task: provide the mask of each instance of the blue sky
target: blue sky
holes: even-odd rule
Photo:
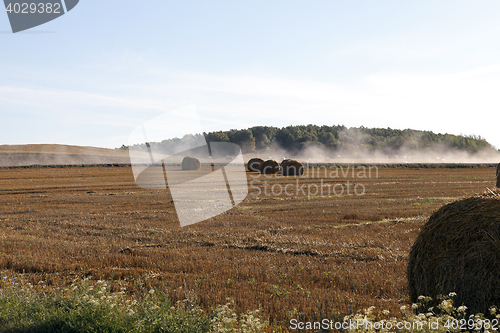
[[[24,32],[12,35],[6,12],[0,13],[0,144],[53,143],[95,146],[112,148],[121,146],[135,127],[156,116],[195,104],[206,131],[251,127],[257,125],[283,126],[305,124],[409,128],[445,133],[481,135],[500,149],[500,133],[496,124],[500,108],[499,90],[500,86],[500,1],[490,1],[176,1],[82,0],[71,12],[51,22]],[[165,133],[166,138],[190,132],[193,127],[187,122],[174,133]]]

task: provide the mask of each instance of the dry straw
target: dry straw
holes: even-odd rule
[[[201,164],[199,159],[192,157],[191,157],[187,156],[189,157],[184,157],[184,158],[181,165],[182,165],[182,170],[198,170],[201,168]]]
[[[262,165],[264,162],[264,160],[260,158],[253,158],[249,160],[247,164],[247,167],[250,172],[260,172]]]
[[[466,305],[469,314],[481,313],[488,315],[490,306],[500,304],[500,193],[489,190],[483,195],[457,201],[444,206],[434,213],[423,227],[410,252],[407,273],[410,297],[412,302],[417,302],[419,295],[429,296],[438,302],[438,295],[447,295],[451,292],[456,292],[455,306]]]
[[[299,162],[295,160],[291,159],[286,159],[281,162],[281,168],[283,177],[284,176],[296,176],[296,175],[300,176],[304,173],[304,169],[303,165]]]

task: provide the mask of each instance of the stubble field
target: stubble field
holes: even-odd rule
[[[168,292],[174,301],[184,298],[186,289],[195,291],[203,308],[208,310],[232,297],[239,311],[261,308],[264,318],[279,322],[298,316],[312,319],[327,314],[343,314],[373,306],[390,311],[397,316],[401,305],[408,304],[406,289],[406,267],[408,253],[421,227],[432,213],[445,204],[465,196],[481,193],[494,186],[495,168],[414,169],[382,168],[368,170],[357,169],[346,174],[334,169],[307,170],[302,178],[267,176],[248,173],[249,194],[243,203],[223,214],[206,221],[183,228],[179,226],[172,198],[168,190],[147,190],[136,187],[130,167],[68,167],[55,168],[0,169],[0,270],[13,276],[20,276],[37,286],[41,280],[50,288],[64,286],[83,278],[107,280],[116,290],[125,285],[130,294],[143,292],[140,286],[155,286]],[[286,186],[288,193],[278,193]]]

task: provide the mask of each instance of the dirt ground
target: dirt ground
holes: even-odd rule
[[[170,293],[174,301],[183,298],[185,288],[195,290],[204,309],[226,303],[227,297],[234,298],[239,310],[262,308],[265,319],[284,321],[292,312],[308,317],[318,316],[320,312],[343,314],[373,305],[397,315],[402,304],[408,304],[405,273],[408,253],[421,227],[432,213],[445,204],[462,197],[484,192],[495,185],[495,168],[415,169],[396,168],[307,170],[302,178],[257,175],[248,172],[249,194],[243,203],[225,213],[204,222],[181,228],[169,190],[146,190],[135,186],[131,167],[68,167],[58,168],[0,169],[0,273],[22,276],[34,284],[42,281],[50,287],[62,286],[84,277],[107,279],[113,283],[128,284],[130,293],[139,292],[137,281],[163,288]]]

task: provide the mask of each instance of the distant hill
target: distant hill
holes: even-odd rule
[[[27,145],[0,145],[0,167],[39,165],[73,165],[108,164],[130,164],[127,150],[76,146],[67,145],[45,144],[29,144]]]
[[[242,149],[244,153],[259,151],[282,149],[292,154],[300,154],[311,148],[324,148],[331,151],[355,153],[374,152],[390,155],[403,151],[408,153],[415,152],[423,152],[436,149],[460,151],[472,154],[487,151],[496,152],[495,148],[480,136],[473,136],[445,134],[437,134],[430,131],[424,131],[408,129],[402,130],[387,128],[346,127],[342,125],[325,126],[308,125],[281,127],[258,126],[246,129],[204,133],[209,142],[230,142],[238,144]],[[199,139],[202,134],[196,134],[149,144],[160,149],[168,154],[173,152],[176,145]],[[133,145],[135,149],[146,150],[145,144]]]
[[[395,161],[432,162],[455,161],[460,162],[471,161],[480,162],[497,160],[499,156],[498,151],[482,137],[446,134],[437,134],[430,131],[422,131],[409,129],[401,130],[385,128],[346,127],[342,125],[327,126],[307,125],[280,127],[260,126],[239,130],[222,131],[191,135],[149,143],[153,147],[167,154],[172,154],[175,148],[190,142],[199,140],[205,136],[209,142],[230,142],[238,144],[246,155],[245,157],[256,156],[280,158],[283,156],[325,161],[356,157],[361,158],[365,161],[388,160]],[[148,150],[145,143],[128,147],[124,145],[118,149],[49,144],[0,145],[0,167],[39,165],[130,164],[128,149],[143,150],[149,159]]]

